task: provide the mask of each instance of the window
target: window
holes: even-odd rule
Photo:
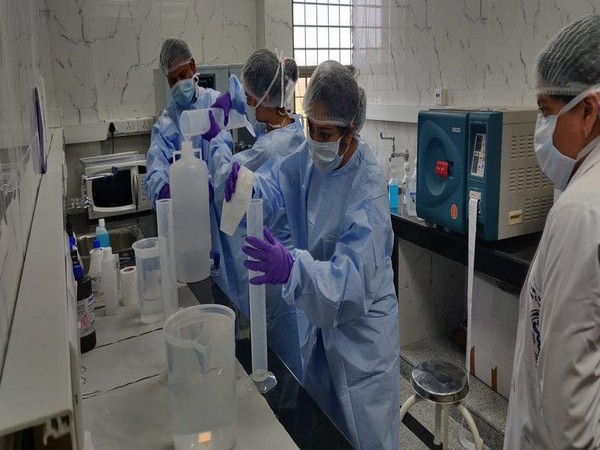
[[[295,111],[301,115],[303,111],[302,104],[305,92],[312,73],[318,64],[329,59],[335,60],[345,65],[351,65],[353,45],[352,36],[352,0],[293,0],[293,28],[294,58],[299,67],[300,75],[295,92]]]

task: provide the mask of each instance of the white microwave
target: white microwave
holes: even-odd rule
[[[144,182],[146,175],[146,160],[144,156],[136,152],[127,152],[118,154],[93,157],[80,159],[84,166],[84,174],[82,178],[82,197],[87,200],[88,218],[95,219],[134,213],[151,209],[150,203],[144,192]]]

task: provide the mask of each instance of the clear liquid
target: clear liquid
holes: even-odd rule
[[[149,298],[141,297],[141,319],[142,323],[147,324],[155,323],[163,319],[164,306],[161,298]]]

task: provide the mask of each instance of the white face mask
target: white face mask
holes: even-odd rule
[[[309,135],[307,138],[311,152],[311,156],[314,164],[318,171],[325,172],[325,173],[335,171],[340,165],[344,155],[348,150],[351,144],[349,144],[342,154],[338,154],[339,146],[343,136],[338,140],[329,142],[318,142],[313,140]]]
[[[587,155],[594,148],[589,146],[577,155],[577,159],[573,159],[560,152],[553,144],[553,135],[555,130],[558,117],[570,110],[582,101],[590,92],[588,89],[580,94],[563,107],[557,115],[551,115],[544,117],[541,113],[538,116],[535,133],[534,142],[535,153],[541,169],[553,183],[557,190],[564,191],[568,183],[576,163]],[[596,86],[593,90],[597,90]]]

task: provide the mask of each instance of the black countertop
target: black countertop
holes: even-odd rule
[[[541,232],[494,242],[477,241],[475,255],[475,270],[490,276],[517,290],[521,289],[540,240]],[[396,211],[392,211],[391,217],[394,233],[397,238],[402,239],[458,262],[464,265],[468,262],[467,236],[451,232],[428,225],[422,222],[400,216]],[[397,264],[397,257],[393,263]]]

